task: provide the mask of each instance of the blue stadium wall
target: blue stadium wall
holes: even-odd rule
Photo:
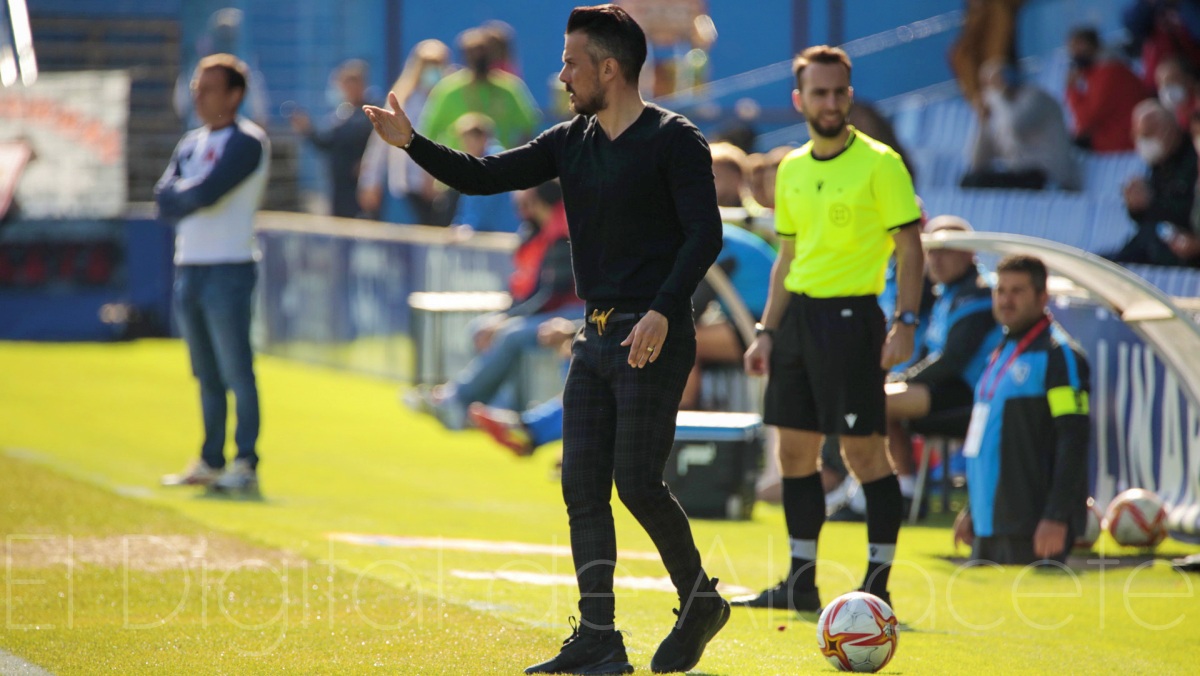
[[[535,96],[544,107],[548,101],[547,82],[557,71],[562,44],[562,29],[574,0],[460,0],[450,5],[424,0],[39,0],[30,5],[35,14],[176,17],[182,22],[184,63],[212,13],[225,6],[239,7],[246,13],[246,39],[267,80],[272,102],[294,101],[315,112],[325,108],[329,69],[346,58],[365,58],[373,67],[372,82],[382,90],[396,76],[410,48],[423,38],[437,38],[452,44],[458,32],[489,19],[501,19],[516,28],[518,60]],[[913,22],[963,9],[963,0],[759,0],[753,3],[709,0],[709,10],[720,34],[710,56],[712,79],[724,78],[787,59],[803,46],[827,42],[839,43],[889,31]],[[877,100],[951,79],[944,56],[958,31],[951,31],[925,39],[911,41],[862,58],[856,65],[855,82],[859,96]],[[1069,28],[1078,23],[1095,23],[1108,35],[1119,28],[1119,12],[1126,0],[1028,0],[1021,13],[1017,51],[1023,56],[1043,54],[1060,47]],[[789,87],[785,84],[747,91],[766,109],[789,109]]]

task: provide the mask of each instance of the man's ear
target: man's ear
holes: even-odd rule
[[[615,58],[610,57],[603,60],[600,73],[602,79],[606,80],[610,80],[616,77],[619,73],[619,65]]]
[[[794,107],[797,112],[802,112],[801,98],[801,94],[798,88],[792,91],[792,100]]]

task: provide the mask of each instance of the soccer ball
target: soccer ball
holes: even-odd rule
[[[1076,540],[1074,546],[1079,548],[1088,549],[1092,548],[1099,538],[1102,528],[1102,516],[1097,506],[1093,497],[1087,498],[1086,525],[1084,531]]]
[[[878,597],[864,592],[855,591],[839,596],[823,610],[817,623],[817,640],[821,652],[831,664],[841,671],[864,672],[876,672],[883,668],[892,658],[896,650],[898,638],[897,620],[890,606]]]
[[[1166,536],[1165,520],[1167,515],[1161,499],[1151,491],[1139,488],[1133,488],[1118,494],[1109,505],[1105,516],[1106,528],[1117,543],[1126,546],[1153,547],[1159,544]]]

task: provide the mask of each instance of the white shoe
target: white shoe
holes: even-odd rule
[[[166,486],[207,486],[213,484],[221,475],[221,470],[209,466],[202,460],[197,459],[184,472],[165,475],[161,478],[161,485]]]
[[[258,479],[256,471],[246,460],[235,460],[226,469],[210,486],[213,491],[233,493],[257,493],[259,489]]]

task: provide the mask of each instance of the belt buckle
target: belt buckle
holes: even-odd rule
[[[611,308],[607,311],[602,313],[598,309],[594,309],[588,320],[589,321],[597,326],[598,335],[603,335],[606,329],[607,320],[616,308]]]

